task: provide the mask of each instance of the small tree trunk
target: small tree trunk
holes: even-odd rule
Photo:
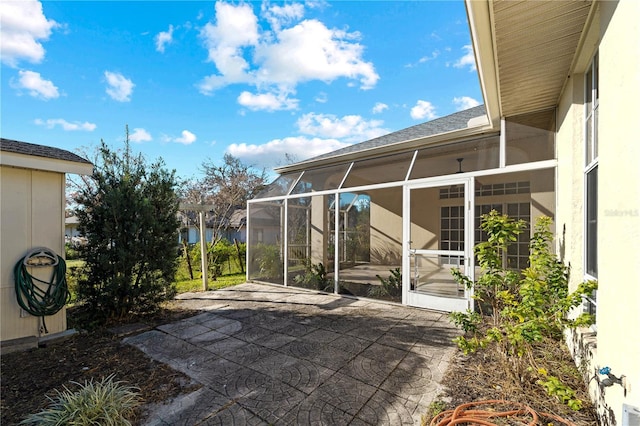
[[[235,244],[238,260],[238,262],[240,267],[241,273],[245,273],[244,268],[244,264],[241,253],[238,241],[235,237],[234,240],[234,246]]]
[[[193,270],[192,268],[188,245],[185,239],[182,240],[186,259],[187,263],[187,266],[190,278],[192,280],[194,279]]]

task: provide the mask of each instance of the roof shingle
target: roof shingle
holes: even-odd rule
[[[469,120],[486,114],[484,105],[480,105],[475,107],[410,127],[359,143],[334,151],[311,158],[305,162],[311,161],[348,154],[393,144],[417,139],[444,133],[467,128]]]
[[[69,161],[78,163],[91,164],[91,162],[69,151],[57,148],[47,146],[24,142],[2,138],[0,138],[0,151],[41,157],[59,160]]]

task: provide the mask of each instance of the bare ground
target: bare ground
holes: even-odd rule
[[[63,390],[63,385],[73,390],[77,383],[83,384],[91,379],[100,380],[115,373],[115,380],[122,381],[139,388],[144,403],[154,403],[163,401],[195,388],[187,376],[151,359],[138,349],[121,343],[121,339],[107,329],[121,324],[110,324],[89,332],[81,332],[68,339],[24,352],[11,353],[3,355],[1,361],[1,380],[0,425],[13,425],[18,423],[28,415],[43,410],[47,405],[47,396],[56,396],[55,390]],[[178,304],[173,302],[164,306],[162,310],[153,316],[135,319],[152,326],[173,321],[196,314],[197,312],[181,309]],[[138,421],[145,416],[142,408],[137,413]],[[73,322],[74,311],[68,310],[69,322]]]

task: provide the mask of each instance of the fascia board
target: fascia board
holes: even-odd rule
[[[494,126],[499,128],[502,111],[500,100],[500,92],[493,22],[490,2],[487,0],[466,0],[465,4],[467,12],[471,37],[481,89],[485,103],[485,108],[490,122]]]

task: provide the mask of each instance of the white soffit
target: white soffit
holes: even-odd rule
[[[533,1],[494,0],[489,2],[492,21],[500,100],[502,117],[509,116],[556,106],[562,89],[567,78],[592,4],[592,0],[555,0]]]

